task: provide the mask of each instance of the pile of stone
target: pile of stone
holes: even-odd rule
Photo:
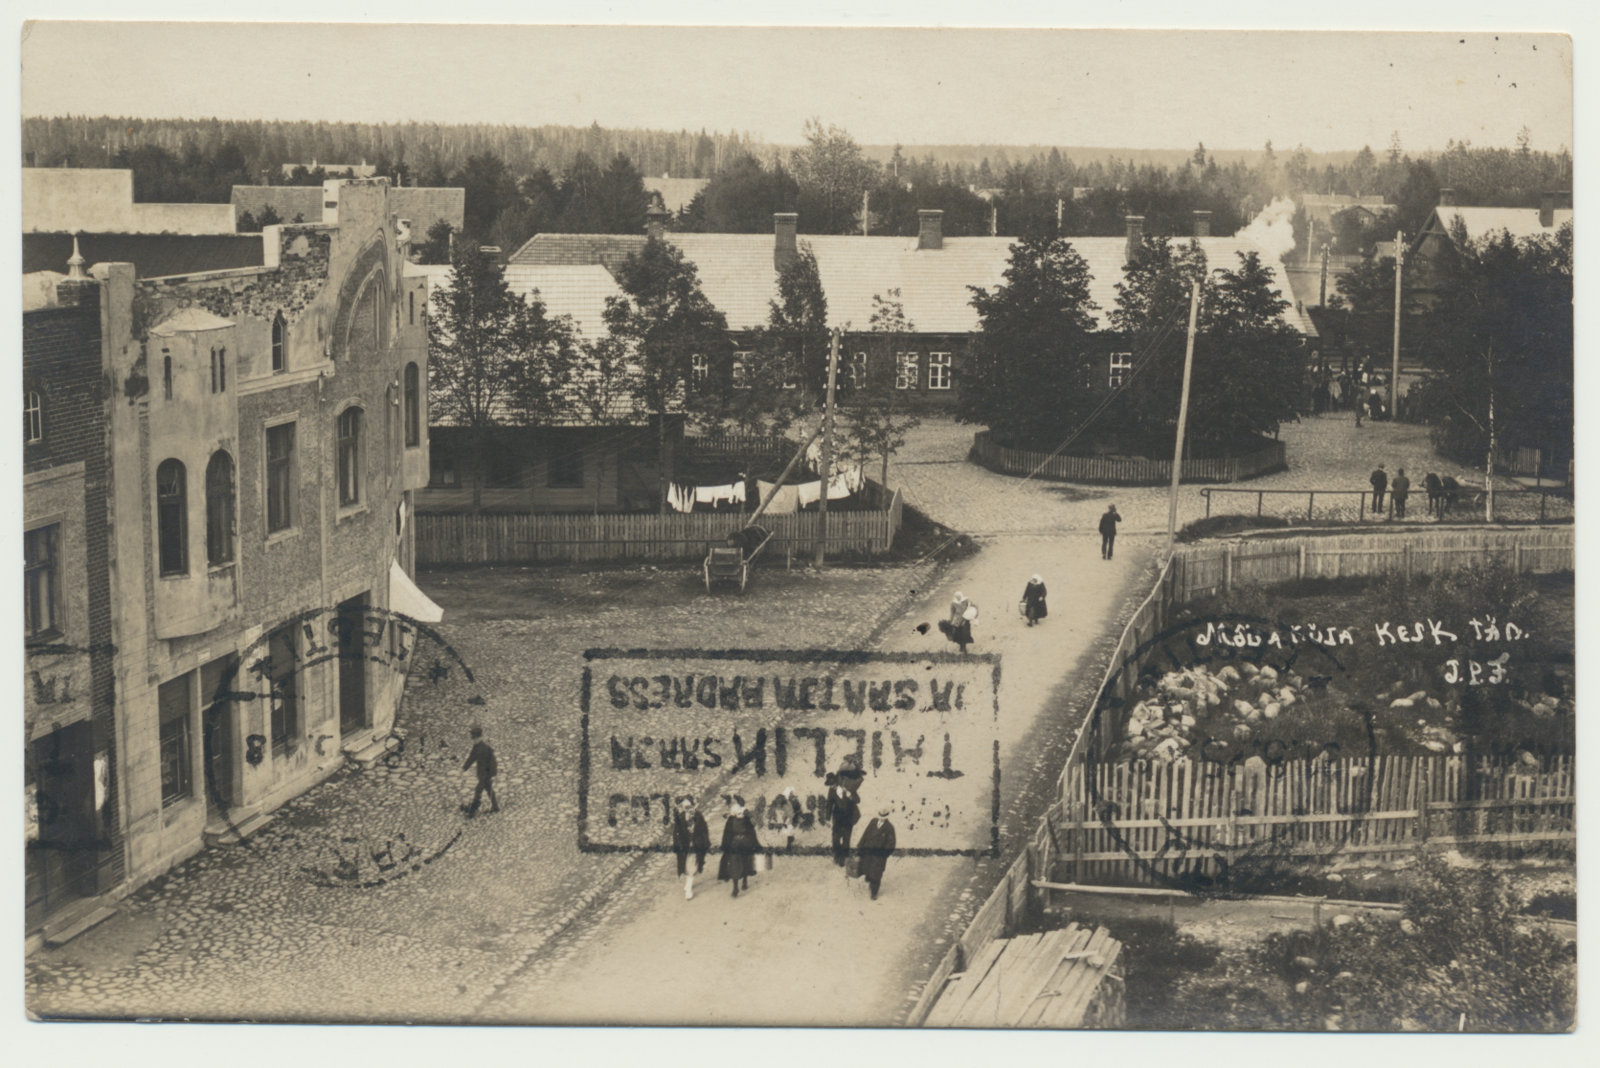
[[[1130,756],[1170,761],[1187,754],[1196,741],[1193,733],[1200,719],[1221,716],[1228,720],[1233,740],[1247,743],[1262,721],[1275,719],[1286,709],[1304,701],[1305,681],[1300,675],[1250,663],[1224,666],[1214,673],[1204,665],[1166,673],[1152,686],[1154,691],[1131,708],[1124,740]]]

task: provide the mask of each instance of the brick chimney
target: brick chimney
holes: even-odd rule
[[[1211,236],[1211,214],[1210,210],[1194,210],[1193,215],[1193,232],[1195,238],[1203,238]]]
[[[791,212],[774,213],[774,268],[780,271],[797,257],[797,245],[796,241],[798,214]]]
[[[942,250],[942,209],[918,209],[919,230],[917,246],[919,250]]]
[[[1142,243],[1144,216],[1140,215],[1129,215],[1125,217],[1126,229],[1126,264],[1132,264],[1138,261]]]
[[[1439,201],[1438,206],[1455,206],[1455,190],[1450,187],[1441,187],[1439,191]]]
[[[647,237],[660,239],[664,237],[668,215],[666,211],[652,207],[646,214],[645,230]]]
[[[1539,217],[1540,226],[1547,229],[1552,227],[1554,222],[1554,212],[1560,193],[1556,191],[1546,191],[1541,194],[1540,200]]]

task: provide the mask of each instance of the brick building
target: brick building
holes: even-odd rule
[[[438,618],[410,579],[412,494],[428,481],[425,292],[419,280],[404,278],[405,236],[386,179],[341,183],[336,217],[317,224],[268,228],[263,265],[141,279],[131,263],[98,263],[91,282],[57,284],[57,294],[88,301],[28,313],[25,324],[33,396],[48,396],[38,471],[30,468],[26,490],[30,620],[48,591],[61,602],[56,645],[85,645],[94,695],[105,672],[107,706],[30,722],[30,744],[71,754],[70,769],[35,775],[41,811],[61,791],[80,808],[92,797],[94,816],[79,816],[74,835],[98,820],[98,850],[118,854],[78,896],[113,894],[140,884],[213,841],[249,833],[284,802],[339,768],[347,756],[374,752],[393,726],[415,628],[391,617]],[[58,368],[63,346],[93,372],[94,400],[71,426],[51,415],[59,396],[76,395]],[[48,897],[30,915],[30,930],[72,923],[72,912]],[[105,560],[106,643],[95,629],[95,554]],[[66,593],[80,572],[91,578],[83,610]],[[89,737],[49,741],[49,730],[69,729],[88,721]],[[60,586],[33,575],[54,551]],[[86,772],[78,764],[86,744],[94,754]],[[79,474],[51,470],[82,462]],[[96,661],[99,645],[116,652]]]

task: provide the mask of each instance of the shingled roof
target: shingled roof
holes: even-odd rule
[[[867,331],[875,297],[897,288],[906,316],[920,333],[971,333],[979,329],[969,286],[992,288],[1002,284],[1014,237],[945,237],[939,249],[919,249],[917,237],[872,237],[819,235],[800,238],[813,250],[828,303],[830,326]],[[765,325],[777,285],[773,234],[666,234],[696,266],[704,292],[735,330]],[[539,234],[511,256],[511,265],[600,264],[612,270],[646,243],[643,235]],[[1116,284],[1124,280],[1126,241],[1121,237],[1081,237],[1068,240],[1089,265],[1097,328],[1109,328],[1109,313],[1116,305]],[[1286,299],[1294,300],[1286,275],[1258,245],[1239,237],[1200,237],[1200,244],[1212,269],[1238,267],[1238,253],[1256,251],[1275,276],[1276,285]],[[1305,335],[1315,333],[1309,319],[1292,307],[1284,314],[1288,323]]]
[[[1458,218],[1464,224],[1469,240],[1476,241],[1497,235],[1504,230],[1517,240],[1538,236],[1552,236],[1564,225],[1573,221],[1573,210],[1569,208],[1553,209],[1552,222],[1548,227],[1541,225],[1541,210],[1537,208],[1454,206],[1441,206],[1435,209],[1435,218],[1440,229],[1447,234],[1451,233]]]

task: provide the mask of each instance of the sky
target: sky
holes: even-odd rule
[[[1537,150],[1572,146],[1572,41],[1561,34],[1107,30],[467,25],[38,22],[22,34],[22,115],[66,114],[589,125],[746,131],[771,144],[798,144],[808,117],[839,125],[864,144],[964,143],[1159,148],[1259,149],[1269,138],[1280,151],[1302,144],[1315,152],[1387,147],[1394,131],[1408,150],[1442,149],[1449,139],[1509,147],[1525,125]],[[502,14],[468,3],[449,9],[460,17]],[[547,7],[517,5],[521,18],[537,18]],[[382,8],[391,19],[408,13],[402,2]],[[338,6],[322,5],[322,17],[340,17]]]

